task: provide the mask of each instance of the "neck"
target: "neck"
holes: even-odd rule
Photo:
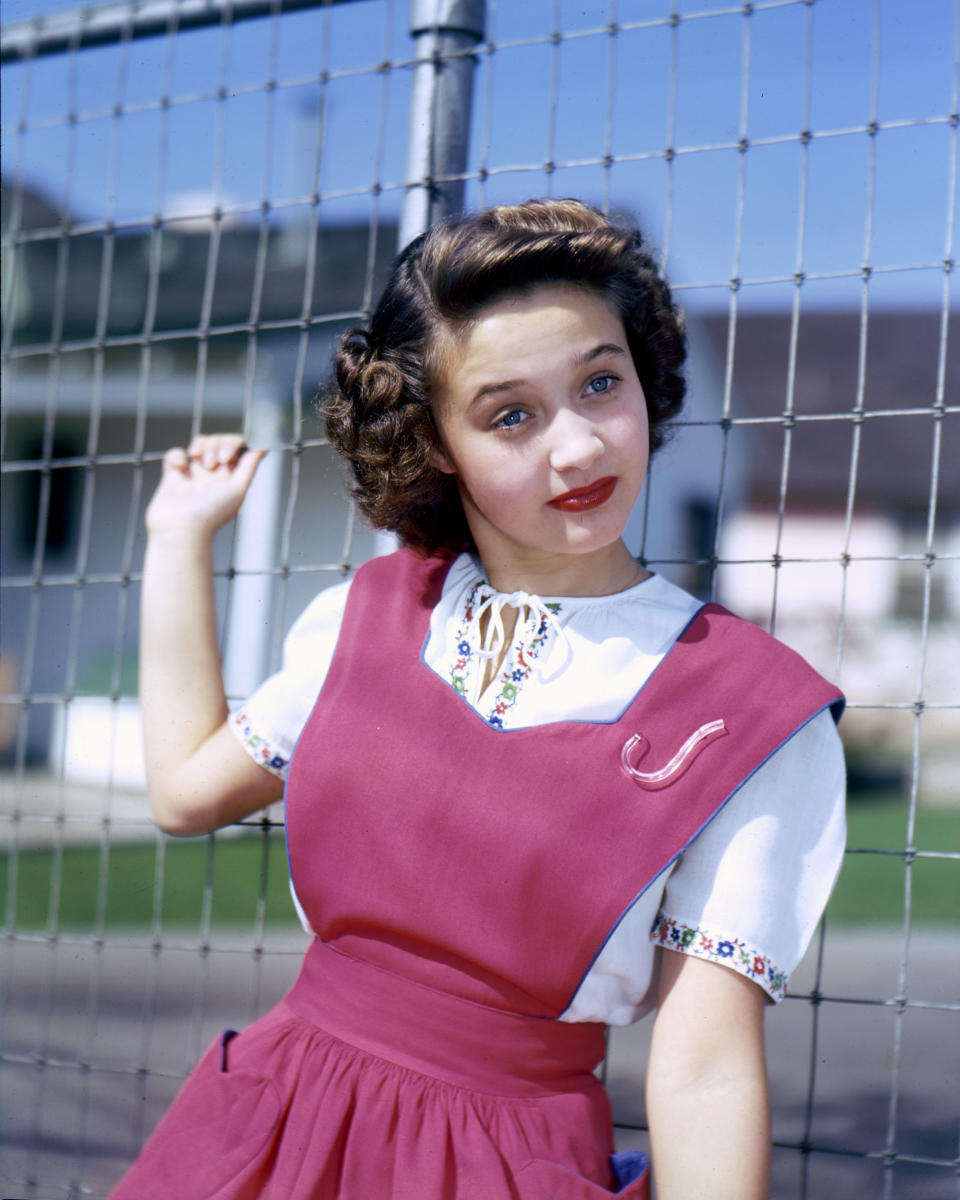
[[[620,539],[610,545],[588,555],[560,555],[522,562],[512,559],[508,562],[497,561],[496,557],[481,555],[487,579],[496,590],[502,592],[526,591],[540,596],[593,596],[610,595],[625,590],[651,576],[631,554]]]

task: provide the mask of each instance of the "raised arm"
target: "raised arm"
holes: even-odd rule
[[[245,448],[239,435],[196,437],[187,450],[173,449],[165,456],[161,481],[146,512],[147,540],[141,606],[140,693],[148,787],[154,816],[161,828],[176,835],[206,832],[247,816],[280,797],[283,783],[248,756],[226,725],[228,713],[217,640],[212,565],[212,542],[217,529],[237,514],[263,453]]]
[[[767,1200],[769,1193],[770,1130],[763,1028],[766,997],[755,983],[720,964],[662,949],[658,1005],[647,1073],[647,1106],[658,1200]]]

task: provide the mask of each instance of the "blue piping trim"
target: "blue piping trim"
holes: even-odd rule
[[[288,868],[288,877],[296,889],[290,853],[290,846],[289,827],[287,811],[289,782],[292,764],[301,739],[308,725],[316,704],[316,699],[311,709],[311,713],[297,737],[290,755],[287,766],[282,799],[283,803],[285,849]]]

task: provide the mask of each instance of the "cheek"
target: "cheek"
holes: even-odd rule
[[[649,426],[645,410],[623,414],[609,431],[611,442],[623,457],[645,462],[649,454]]]
[[[481,462],[473,461],[470,470],[457,475],[458,488],[463,499],[497,525],[516,514],[537,488],[515,462],[489,456]]]

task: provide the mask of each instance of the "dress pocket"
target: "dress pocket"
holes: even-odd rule
[[[529,1160],[516,1175],[516,1183],[521,1200],[600,1200],[614,1196],[624,1200],[650,1200],[650,1178],[646,1156],[636,1150],[612,1156],[612,1171],[619,1182],[618,1190],[612,1191],[579,1175],[565,1166],[542,1159]]]
[[[261,1193],[261,1175],[268,1164],[261,1162],[280,1117],[280,1098],[274,1083],[254,1070],[230,1065],[234,1032],[228,1029],[206,1052],[146,1144],[139,1158],[111,1196],[111,1200],[255,1200]]]

